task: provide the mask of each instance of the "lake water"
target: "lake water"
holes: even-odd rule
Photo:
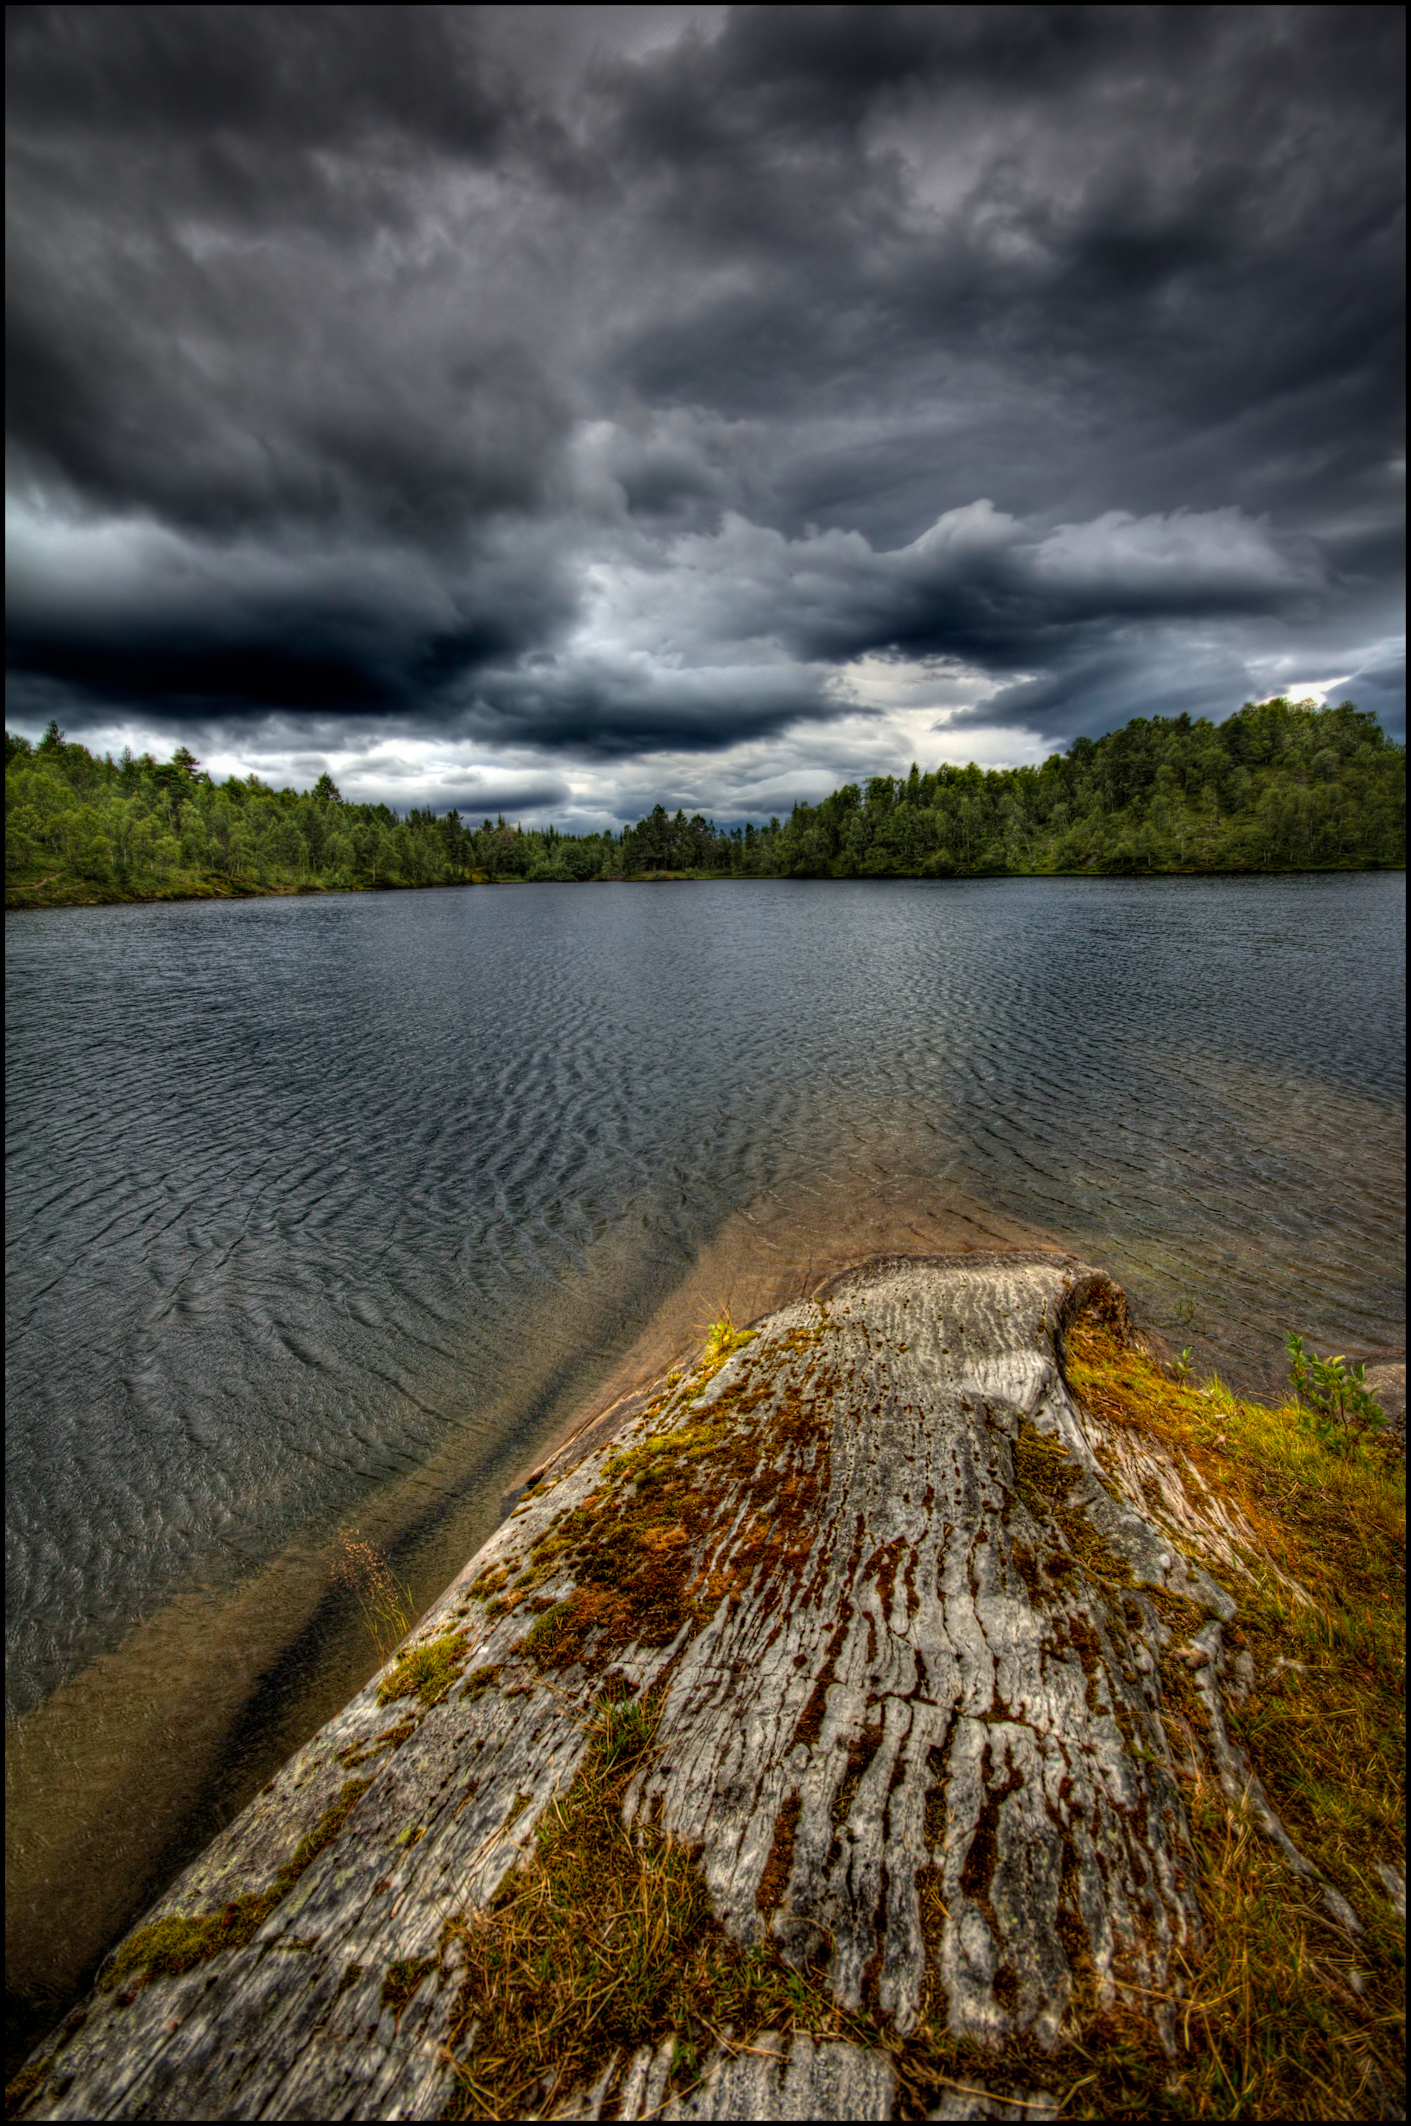
[[[331,1561],[350,1528],[384,1548],[423,1607],[493,1527],[502,1493],[562,1424],[616,1376],[663,1361],[726,1303],[739,1321],[871,1249],[1045,1241],[1095,1258],[1127,1284],[1140,1318],[1244,1383],[1265,1380],[1290,1329],[1338,1351],[1399,1347],[1403,1331],[1404,879],[1386,874],[1286,878],[529,887],[64,911],[8,918],[8,1671],[11,1984],[53,2007],[145,1900],[377,1663]]]

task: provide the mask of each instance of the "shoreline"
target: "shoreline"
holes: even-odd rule
[[[183,1867],[212,1833],[204,1828],[192,1839],[189,1811],[215,1786],[239,1809],[295,1744],[329,1718],[369,1673],[356,1616],[324,1618],[325,1644],[290,1704],[281,1703],[259,1773],[242,1777],[228,1751],[265,1676],[281,1674],[328,1599],[327,1539],[302,1535],[211,1607],[204,1597],[175,1596],[22,1717],[7,1761],[11,1892],[7,1930],[12,1992],[29,1963],[27,1941],[44,1957],[46,1999],[71,2003],[77,1996],[48,1965],[56,1898],[43,1885],[53,1874],[64,1918],[59,1937],[88,1944],[76,1983],[86,1984],[96,1959],[125,1928],[124,1885],[146,1884],[144,1902],[170,1880],[166,1853]],[[751,1320],[882,1246],[922,1245],[960,1252],[1039,1245],[1034,1228],[918,1181],[907,1171],[900,1142],[848,1161],[840,1175],[785,1194],[768,1194],[730,1215],[662,1299],[625,1315],[627,1339],[600,1376],[551,1409],[545,1429],[526,1434],[517,1404],[495,1417],[504,1439],[478,1493],[464,1492],[464,1444],[453,1430],[440,1453],[346,1515],[413,1583],[420,1612],[500,1524],[505,1497],[567,1441],[670,1369],[723,1310]],[[119,1884],[94,1863],[112,1842],[99,1800],[106,1795],[122,1826]],[[523,1391],[532,1406],[557,1369],[556,1344],[546,1338],[543,1367]],[[424,1538],[415,1534],[431,1493],[453,1505]],[[137,1773],[125,1744],[130,1704],[140,1708],[132,1748],[147,1770]],[[21,1861],[22,1841],[35,1849],[39,1870]],[[214,1666],[204,1658],[215,1644],[225,1649]],[[604,1332],[588,1323],[590,1346]]]
[[[945,1244],[918,1254],[868,1251],[865,1238],[820,1256],[809,1253],[801,1276],[796,1263],[778,1263],[759,1214],[733,1220],[740,1231],[717,1242],[652,1314],[604,1381],[580,1401],[497,1493],[498,1511],[475,1557],[528,1505],[631,1429],[690,1372],[707,1314],[719,1309],[734,1334],[754,1335],[782,1307],[815,1302],[884,1261],[926,1263],[952,1272],[1042,1264],[1061,1272],[1079,1261],[1069,1248],[990,1218],[959,1239],[966,1217],[950,1213]],[[88,1731],[94,1715],[87,1701],[100,1674],[112,1692],[130,1670],[143,1676],[168,1631],[164,1611],[77,1677],[26,1720]],[[289,1582],[311,1615],[322,1592],[317,1550],[300,1541],[231,1599],[229,1617],[213,1616],[201,1626],[202,1635],[224,1634],[239,1651],[269,1604],[271,1587]],[[132,1922],[125,1919],[91,1954],[75,1984],[30,2003],[15,1989],[22,1976],[13,1965],[9,2016],[12,2060],[25,2053],[72,2010],[92,1981],[92,1974]],[[1404,1443],[1404,1349],[1387,1345],[1355,1353],[1399,1375],[1399,1419],[1391,1425]],[[182,1718],[220,1727],[241,1717],[234,1704],[224,1710],[199,1698]],[[1170,1344],[1159,1332],[1143,1326],[1135,1331],[1140,1346],[1165,1368],[1173,1357]],[[429,1602],[414,1630],[420,1633],[470,1571],[465,1563]],[[325,1722],[359,1693],[351,1677],[342,1689],[326,1695],[314,1721]],[[1246,1390],[1256,1401],[1279,1400],[1273,1363]],[[133,1779],[116,1761],[99,1778],[100,1786],[132,1787]],[[883,1209],[872,1229],[875,1235],[900,1230]],[[215,1764],[221,1752],[213,1726],[204,1746]],[[146,1898],[168,1893],[151,1877]],[[273,1640],[259,1664],[279,1657]],[[286,1760],[282,1749],[270,1758],[271,1771]],[[169,1885],[191,1861],[182,1861],[167,1879]],[[756,1204],[767,1221],[770,1205]]]
[[[338,886],[315,883],[252,884],[223,877],[190,887],[146,893],[118,888],[78,890],[65,896],[33,898],[49,880],[6,887],[7,913],[38,913],[56,909],[303,898],[327,898],[357,895],[456,891],[476,887],[653,885],[657,884],[839,884],[875,886],[910,882],[943,889],[951,885],[1024,879],[1147,880],[1189,878],[1269,878],[1387,874],[1405,876],[1405,865],[1376,863],[1297,866],[1181,868],[1153,870],[1085,867],[1068,870],[977,870],[936,877],[917,872],[838,876],[828,873],[798,875],[707,872],[650,872],[578,881],[502,877],[432,881],[425,883],[381,882]]]
[[[1357,1690],[1380,1706],[1379,1656],[1322,1644],[1323,1608],[1389,1601],[1396,1473],[1362,1479],[1281,1412],[1175,1382],[1108,1277],[1065,1251],[1017,1247],[870,1259],[820,1274],[801,1295],[569,1428],[542,1459],[536,1482],[426,1611],[397,1652],[176,1881],[108,1960],[96,1991],[33,2056],[12,2091],[20,2111],[42,2117],[220,2115],[238,2087],[243,2116],[350,2116],[484,2116],[474,2047],[503,1979],[480,2001],[477,1954],[580,1837],[586,1869],[552,1894],[564,1973],[605,1923],[608,1985],[621,1984],[621,1923],[679,1851],[701,1882],[681,1944],[658,1959],[660,2001],[628,2047],[597,2029],[602,1989],[555,2009],[552,2059],[512,2004],[494,2063],[497,2115],[597,2115],[606,2089],[619,2117],[894,2116],[907,2089],[935,2081],[1055,2119],[1100,2070],[1103,2116],[1150,2108],[1175,2071],[1194,2097],[1211,2055],[1242,2042],[1225,1966],[1247,1971],[1255,1904],[1282,2045],[1247,2115],[1274,2119],[1325,2052],[1326,2022],[1398,1990],[1393,1918],[1404,1875],[1396,1814],[1361,1781],[1356,1851],[1301,1798],[1305,1761],[1337,1755],[1330,1708]],[[1004,1856],[1055,1842],[1054,1792],[1085,1887],[1054,1938],[1046,1882]],[[625,1721],[639,1742],[631,1783],[599,1788],[599,1743]],[[1101,2021],[1114,2003],[1072,1990],[1091,1941],[1123,2007],[1122,2042]],[[719,1987],[750,1944],[757,1962],[724,2047]],[[1210,2000],[1178,2045],[1149,2001]],[[1394,2045],[1366,2091],[1376,2116],[1397,2082]],[[873,1954],[893,1976],[879,1998],[856,1983]],[[1233,1807],[1248,1820],[1233,1858],[1216,1819]],[[949,2015],[936,2020],[923,1973],[944,1973]],[[1131,1788],[1146,1804],[1112,1814],[1106,1795]],[[1312,1639],[1284,1658],[1310,1599]],[[1397,1638],[1399,1609],[1366,1621]],[[1000,1956],[972,1950],[983,1926]]]
[[[642,1315],[596,1384],[586,1383],[538,1438],[508,1452],[485,1488],[478,1531],[452,1556],[438,1533],[418,1568],[407,1565],[419,1606],[438,1597],[456,1563],[488,1539],[550,1470],[556,1477],[646,1407],[659,1383],[680,1369],[712,1321],[750,1326],[878,1256],[924,1252],[957,1264],[999,1258],[1072,1259],[1072,1242],[958,1196],[953,1188],[910,1168],[914,1132],[907,1129],[826,1177],[760,1198],[732,1213],[663,1299]],[[136,1791],[125,1746],[123,1700],[134,1690],[149,1706],[156,1756],[143,1776],[156,1781],[141,1819],[167,1824],[161,1841],[183,1866],[197,1846],[164,1778],[173,1735],[185,1738],[171,1768],[184,1788],[218,1776],[238,1809],[259,1781],[235,1779],[226,1736],[241,1729],[246,1698],[309,1628],[326,1594],[323,1544],[299,1541],[213,1613],[163,1610],[66,1684],[31,1717],[32,1737],[10,1757],[10,1770],[21,1786],[11,1831],[29,1823],[48,1845],[55,1793],[65,1795],[52,1861],[59,1905],[79,1900],[60,1933],[66,1937],[111,1884],[90,1878],[107,1838],[91,1804],[96,1793]],[[272,1770],[296,1736],[309,1734],[357,1688],[340,1622],[299,1700],[283,1710],[265,1759]],[[1280,1399],[1285,1361],[1273,1343],[1232,1368],[1214,1351],[1196,1360],[1255,1400]],[[395,1556],[405,1556],[402,1511],[391,1498],[357,1509],[362,1535]],[[26,1966],[20,1943],[27,1927],[51,1938],[55,1897],[40,1897],[30,1921],[19,1880],[12,1878],[16,1973]],[[428,1478],[456,1493],[455,1449],[438,1473],[419,1468],[406,1479],[402,1508],[415,1518],[423,1509]],[[1377,1348],[1348,1346],[1349,1356],[1395,1364],[1402,1351],[1390,1321]],[[231,1656],[217,1681],[200,1664],[213,1635],[224,1635]],[[126,1879],[161,1890],[146,1852],[128,1856]],[[91,1934],[94,1957],[117,1937],[105,1927]],[[431,1550],[446,1561],[436,1573]]]
[[[484,1540],[490,1540],[529,1493],[541,1491],[632,1423],[688,1364],[708,1320],[727,1315],[736,1329],[752,1329],[783,1305],[813,1299],[882,1254],[924,1247],[929,1259],[960,1267],[1008,1261],[1072,1261],[1071,1249],[1028,1228],[950,1204],[945,1214],[924,1220],[907,1182],[872,1183],[870,1209],[856,1177],[818,1200],[810,1229],[802,1229],[800,1203],[763,1200],[734,1218],[642,1325],[605,1378],[578,1401],[528,1456],[510,1464],[495,1491]],[[198,1641],[182,1649],[187,1631],[224,1640],[239,1672],[249,1650],[257,1671],[280,1662],[286,1637],[316,1612],[324,1590],[320,1545],[299,1541],[208,1617],[201,1605],[177,1602],[178,1615],[162,1610],[110,1653],[100,1656],[20,1723],[33,1732],[9,1760],[13,1776],[36,1748],[51,1765],[43,1780],[46,1791],[70,1794],[64,1813],[87,1850],[82,1794],[71,1791],[75,1773],[97,1793],[137,1791],[108,1744],[100,1762],[88,1764],[86,1738],[110,1727],[108,1706],[140,1683],[160,1728],[175,1720],[200,1744],[190,1767],[197,1787],[224,1764],[222,1734],[240,1722],[243,1697],[226,1704],[214,1682],[207,1688],[192,1667]],[[101,1957],[130,1921],[98,1937],[74,1986],[46,1992],[44,2004],[17,2010],[20,1967],[12,1962],[12,2015],[24,2050],[73,2008]],[[353,1674],[340,1687],[333,1679],[309,1707],[309,1733],[336,1711],[359,1686]],[[179,1840],[180,1821],[160,1789],[153,1804],[167,1845]],[[364,1509],[359,1523],[374,1542],[396,1546],[396,1514],[383,1525]],[[260,1623],[292,1603],[294,1620],[266,1637]],[[161,1679],[170,1667],[187,1677],[172,1701]],[[1142,1330],[1145,1345],[1168,1358],[1168,1346],[1155,1330]],[[1255,1393],[1268,1392],[1254,1374],[1275,1378],[1271,1365],[1249,1370]],[[158,1896],[162,1885],[139,1859],[137,1872]],[[1385,1346],[1364,1355],[1394,1362],[1401,1351]],[[65,1865],[82,1874],[92,1864],[75,1853]],[[252,1782],[231,1796],[237,1809],[256,1788]],[[815,1245],[827,1228],[836,1236],[832,1249]],[[796,1259],[780,1251],[788,1238],[797,1241]],[[838,1228],[850,1217],[856,1229],[845,1237]],[[440,1579],[425,1616],[442,1598]],[[283,1760],[282,1748],[271,1755],[270,1770]]]

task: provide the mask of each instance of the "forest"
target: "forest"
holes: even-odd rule
[[[215,781],[183,745],[164,763],[147,754],[98,757],[52,725],[39,743],[6,732],[7,906],[479,883],[723,877],[953,877],[1074,873],[1142,874],[1396,867],[1405,863],[1405,749],[1350,700],[1331,707],[1279,698],[1243,706],[1223,722],[1142,716],[1098,739],[1081,738],[1036,766],[994,770],[946,765],[842,786],[817,804],[796,803],[788,819],[724,827],[662,807],[620,830],[580,835],[421,810],[345,801],[327,773],[309,790],[274,789],[253,776]]]

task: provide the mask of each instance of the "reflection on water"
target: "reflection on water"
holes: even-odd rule
[[[1353,878],[553,888],[58,912],[9,919],[8,1672],[12,1975],[58,1997],[151,1890],[358,1683],[373,1657],[327,1572],[328,1543],[355,1521],[428,1602],[489,1530],[505,1487],[576,1410],[672,1356],[724,1304],[742,1321],[844,1261],[879,1249],[1042,1242],[1082,1250],[1123,1278],[1145,1320],[1235,1375],[1258,1377],[1291,1327],[1343,1350],[1399,1344],[1404,1042],[1401,879]]]

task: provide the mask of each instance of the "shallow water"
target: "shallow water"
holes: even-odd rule
[[[635,1350],[661,1355],[727,1302],[738,1320],[869,1249],[1042,1240],[1094,1257],[1128,1285],[1141,1318],[1239,1379],[1258,1381],[1291,1328],[1338,1350],[1398,1347],[1403,1331],[1404,881],[1396,875],[1267,879],[535,887],[47,912],[7,919],[8,1265],[7,1593],[12,1983],[57,1999],[151,1891],[368,1672],[376,1656],[329,1572],[330,1546],[353,1524],[385,1547],[423,1605],[492,1527],[503,1487]]]

